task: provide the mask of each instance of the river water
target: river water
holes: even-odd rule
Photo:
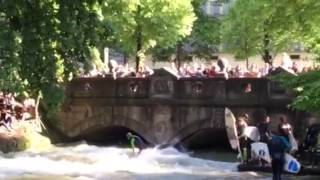
[[[209,180],[213,179],[230,180],[267,180],[271,179],[271,174],[264,174],[252,172],[237,172],[235,158],[236,154],[229,152],[214,151],[198,152],[191,156],[187,154],[179,152],[172,148],[161,149],[153,148],[144,150],[139,156],[135,156],[130,149],[113,147],[99,147],[82,143],[77,145],[58,147],[55,146],[44,152],[38,153],[28,151],[16,153],[0,154],[0,179],[9,180],[24,179],[33,180],[115,180]],[[300,177],[286,176],[285,179],[313,179],[316,177]]]

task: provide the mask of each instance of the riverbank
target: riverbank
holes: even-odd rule
[[[265,172],[272,173],[272,170],[271,165],[267,165],[263,167],[261,166],[246,164],[247,165],[241,164],[240,163],[237,167],[239,172],[251,171],[258,172]],[[320,167],[318,166],[310,166],[302,165],[299,173],[295,175],[303,176],[308,175],[320,176]],[[286,174],[290,174],[291,173],[285,172]]]
[[[1,126],[0,133],[0,149],[3,153],[16,152],[22,151],[26,150],[39,151],[43,150],[47,148],[51,145],[50,139],[42,135],[38,125],[36,124],[34,120],[29,121],[15,122],[12,125],[13,127],[10,131]]]

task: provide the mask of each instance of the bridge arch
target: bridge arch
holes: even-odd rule
[[[124,126],[101,126],[103,127],[95,128],[91,128],[87,130],[77,137],[76,136],[75,140],[84,140],[88,143],[90,144],[101,145],[113,145],[123,147],[127,147],[129,144],[129,142],[126,135],[129,131],[130,132],[142,138],[146,145],[147,144],[151,144],[144,137],[143,135],[136,131]]]
[[[85,139],[89,137],[93,137],[91,136],[97,134],[103,135],[105,130],[106,134],[111,131],[122,134],[125,132],[132,132],[143,138],[147,143],[151,143],[154,142],[154,137],[153,135],[149,133],[149,130],[147,126],[140,121],[136,120],[132,118],[118,115],[113,116],[113,118],[106,118],[106,113],[101,113],[103,114],[95,115],[83,120],[75,125],[71,128],[70,129],[74,135],[74,139],[78,140],[83,139]]]
[[[207,118],[203,119],[201,119],[193,121],[192,121],[179,130],[169,141],[168,144],[175,144],[183,141],[202,131],[211,130],[215,131],[216,132],[224,132],[225,133],[221,134],[222,136],[226,136],[225,132],[225,128],[223,128],[219,126],[215,126],[214,123],[211,122],[214,120]],[[219,130],[221,131],[216,131]]]

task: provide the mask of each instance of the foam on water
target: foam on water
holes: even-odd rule
[[[55,177],[61,179],[104,179],[187,179],[247,179],[266,179],[258,174],[242,173],[236,172],[236,163],[231,163],[207,160],[191,157],[189,155],[179,152],[173,148],[168,148],[160,150],[156,148],[145,149],[139,156],[134,156],[131,149],[127,149],[112,147],[100,147],[84,144],[74,146],[66,147],[54,147],[49,151],[39,153],[27,152],[23,152],[11,154],[1,154],[0,159],[0,179],[5,179],[10,178],[14,179],[21,176],[27,179],[31,177],[37,177],[40,179],[50,179],[50,177]]]

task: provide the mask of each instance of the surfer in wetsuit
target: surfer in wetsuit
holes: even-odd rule
[[[127,135],[128,140],[130,141],[130,145],[133,151],[134,154],[135,152],[135,150],[133,149],[137,148],[139,149],[138,154],[139,155],[144,148],[145,146],[145,144],[142,139],[138,136],[131,134],[133,133],[128,132]]]
[[[260,137],[260,141],[265,143],[269,142],[268,141],[271,137],[269,127],[270,122],[270,118],[269,116],[265,116],[264,120],[260,123],[257,126],[257,127],[259,131]]]
[[[270,119],[270,117],[269,116],[265,116],[262,122],[260,122],[257,126],[257,127],[259,131],[260,137],[260,141],[264,143],[268,144],[268,143],[271,138],[271,133],[269,129]],[[261,159],[261,164],[263,168],[267,162],[265,160]]]
[[[272,164],[273,180],[281,180],[281,175],[282,175],[285,162],[285,153],[286,151],[290,151],[292,148],[291,144],[286,140],[286,138],[280,135],[272,134],[271,136],[271,140],[269,141],[268,146],[272,160]]]

